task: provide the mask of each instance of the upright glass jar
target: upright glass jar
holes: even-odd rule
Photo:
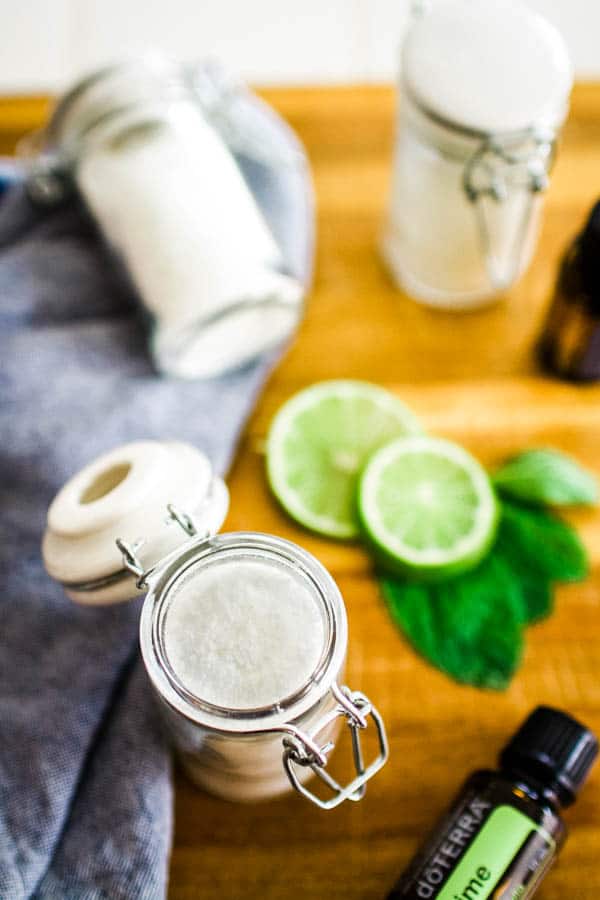
[[[410,295],[430,305],[463,310],[488,302],[511,286],[528,265],[538,239],[542,198],[554,156],[557,135],[566,114],[573,75],[565,45],[556,29],[517,0],[488,0],[484,4],[468,0],[439,0],[411,24],[403,47],[400,109],[389,213],[382,241],[383,254],[396,280]]]
[[[214,535],[226,513],[214,485],[204,480],[203,503],[195,500],[196,515],[188,515],[170,503],[167,519],[175,529],[160,525],[159,509],[167,492],[178,493],[191,474],[162,470],[164,446],[145,442],[120,448],[92,463],[65,485],[51,505],[43,548],[46,567],[78,602],[105,603],[129,597],[137,590],[147,591],[140,622],[140,649],[166,727],[188,776],[205,790],[230,800],[247,801],[275,796],[292,787],[323,809],[331,809],[347,799],[360,800],[367,782],[386,763],[388,748],[382,717],[365,695],[342,685],[348,638],[346,612],[340,592],[326,569],[310,554],[286,540],[253,532]],[[342,723],[349,727],[355,772],[349,783],[342,786],[328,771],[329,756]],[[378,740],[378,754],[368,763],[362,758],[361,733],[371,721]],[[304,783],[313,772],[325,783],[325,794],[312,791]],[[151,540],[149,553],[133,537],[142,523]],[[98,559],[104,559],[103,572],[98,568]]]
[[[30,190],[35,199],[51,204],[61,197],[66,183],[74,181],[109,244],[124,263],[151,322],[151,348],[158,370],[184,378],[208,378],[242,365],[288,337],[302,314],[303,287],[288,271],[273,236],[233,156],[214,127],[206,110],[208,89],[201,79],[202,72],[159,56],[149,56],[97,71],[81,81],[60,99],[41,138],[41,147],[30,174]],[[219,98],[210,96],[211,115],[227,117],[219,107]]]

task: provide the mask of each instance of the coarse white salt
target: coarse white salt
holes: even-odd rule
[[[164,636],[166,655],[175,674],[185,688],[201,700],[217,706],[233,709],[253,709],[272,705],[291,695],[305,684],[317,667],[325,645],[326,635],[324,618],[318,593],[301,574],[279,564],[258,559],[233,558],[205,566],[199,571],[192,570],[181,586],[176,585],[165,622]]]

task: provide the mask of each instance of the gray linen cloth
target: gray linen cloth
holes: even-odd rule
[[[0,674],[0,899],[152,900],[165,896],[172,828],[170,755],[162,739],[136,643],[140,601],[106,608],[76,607],[44,573],[39,548],[48,504],[63,481],[101,452],[133,439],[173,438],[192,442],[208,454],[219,472],[226,472],[241,428],[277,353],[261,359],[241,370],[208,382],[184,382],[158,377],[151,366],[131,287],[77,197],[53,209],[36,208],[18,183],[0,201]],[[238,161],[280,244],[291,273],[308,282],[312,258],[312,200],[305,158],[295,138],[275,115],[249,95],[236,93],[219,128],[234,147]],[[252,136],[247,146],[263,150],[244,153],[244,131]]]

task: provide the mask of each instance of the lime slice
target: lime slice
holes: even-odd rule
[[[335,538],[353,538],[359,534],[355,503],[357,477],[365,462],[374,451],[396,437],[421,430],[414,416],[402,403],[384,389],[365,382],[346,380],[337,380],[318,383],[298,393],[283,405],[272,422],[267,441],[267,473],[273,492],[288,513],[305,527]]]
[[[489,549],[495,536],[498,516],[496,499],[487,473],[464,448],[445,440],[420,435],[396,440],[379,450],[369,461],[360,479],[358,495],[358,511],[365,534],[383,563],[395,572],[420,580],[436,580],[466,571],[476,565]]]

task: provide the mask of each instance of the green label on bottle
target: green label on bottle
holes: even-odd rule
[[[523,813],[512,807],[505,805],[495,809],[486,821],[452,874],[436,896],[438,900],[486,900],[491,896],[508,900],[523,900],[530,895],[545,867],[540,863],[553,854],[554,840]],[[516,879],[510,873],[511,865],[526,846],[531,846],[532,854],[530,864],[523,859],[522,876]]]

